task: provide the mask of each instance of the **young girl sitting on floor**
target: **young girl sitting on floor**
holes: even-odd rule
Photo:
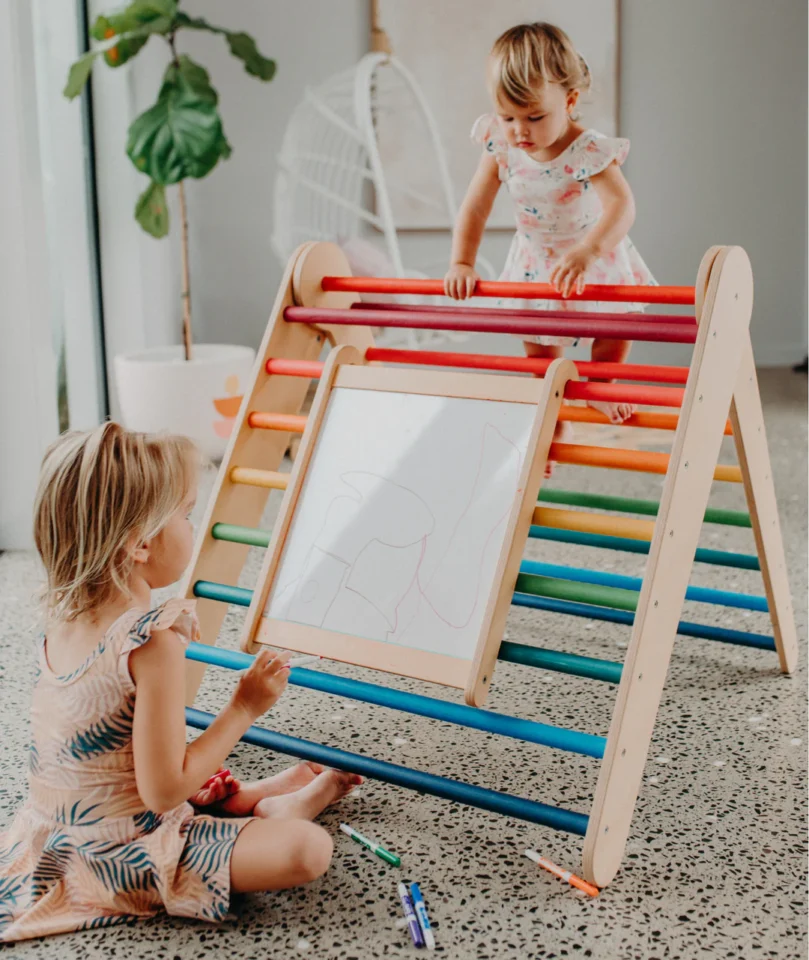
[[[483,145],[483,154],[460,210],[454,231],[450,269],[445,278],[445,294],[459,300],[471,296],[478,277],[473,266],[498,189],[504,183],[515,205],[517,229],[500,280],[550,283],[565,297],[583,292],[586,284],[655,284],[653,277],[627,235],[635,214],[632,192],[620,170],[630,148],[628,140],[606,137],[575,122],[575,109],[581,93],[589,88],[589,70],[565,33],[550,24],[536,23],[508,29],[495,43],[488,61],[488,79],[496,114],[482,115],[473,126],[472,138]],[[538,336],[523,345],[528,356],[555,358],[562,355],[565,344],[592,343],[592,361],[624,363],[631,345],[625,340],[576,341],[564,337]],[[504,306],[541,310],[584,310],[610,313],[643,311],[642,304],[508,299]],[[621,423],[635,412],[631,404],[590,401],[589,405],[604,413],[613,423]],[[560,422],[557,428],[560,439],[567,425]]]
[[[225,776],[206,786],[249,726],[278,701],[287,684],[289,655],[262,651],[239,681],[227,706],[196,740],[187,744],[184,715],[185,643],[198,638],[193,602],[175,599],[151,610],[150,591],[176,582],[189,562],[194,537],[189,518],[196,496],[197,454],[189,440],[130,433],[110,422],[92,431],[64,435],[48,450],[43,463],[35,509],[35,541],[47,575],[47,630],[39,645],[33,697],[28,799],[0,841],[0,942],[104,926],[159,912],[214,921],[225,918],[232,892],[283,889],[311,881],[325,872],[332,856],[332,839],[311,820],[362,778],[301,763],[268,780],[242,785]],[[199,814],[188,799],[200,804],[218,801],[219,816]]]

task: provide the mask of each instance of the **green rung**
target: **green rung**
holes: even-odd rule
[[[544,597],[576,602],[635,612],[639,596],[638,592],[620,588],[577,582],[531,574],[519,574],[515,588],[516,592]]]
[[[542,489],[538,499],[545,502],[566,505],[588,507],[613,511],[653,516],[658,514],[660,503],[654,500],[622,497],[556,489]],[[704,522],[750,528],[751,524],[749,513],[745,511],[739,511],[708,507],[704,513]]]
[[[269,531],[231,524],[221,523],[215,523],[211,530],[211,535],[215,539],[238,543],[256,547],[262,547],[266,548],[269,544],[271,534]]]

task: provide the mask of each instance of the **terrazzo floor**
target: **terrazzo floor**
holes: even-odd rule
[[[437,955],[456,959],[593,957],[602,960],[726,958],[801,958],[806,956],[806,690],[807,576],[806,376],[768,370],[761,375],[766,417],[801,647],[800,668],[792,678],[780,675],[774,654],[693,639],[677,639],[622,870],[594,901],[537,868],[522,855],[529,846],[576,872],[580,863],[580,839],[371,781],[320,820],[337,838],[333,866],[322,880],[294,892],[250,896],[235,906],[233,918],[219,926],[161,918],[125,927],[27,942],[5,948],[13,958],[242,958],[397,958],[414,956],[406,931],[397,927],[400,910],[394,887],[400,875],[420,882],[436,932]],[[265,723],[288,733],[586,812],[596,780],[599,762],[291,687]],[[0,560],[0,830],[25,794],[28,705],[37,619],[33,595],[39,578],[33,556],[9,552]],[[490,703],[492,709],[606,735],[615,696],[614,686],[500,663]],[[514,608],[507,626],[507,638],[601,658],[622,659],[628,628]],[[558,473],[553,485],[632,496],[656,497],[663,478],[569,467]],[[644,557],[531,541],[528,556],[641,575]],[[689,603],[686,618],[768,633],[766,615]],[[720,588],[760,593],[759,574],[699,565],[693,581]],[[402,855],[402,871],[393,870],[338,833],[337,824],[344,819]],[[229,764],[243,778],[282,770],[287,759],[241,745]],[[703,531],[702,546],[751,552],[750,530],[712,526]],[[232,674],[210,669],[197,702],[209,710],[224,704],[233,684]],[[741,492],[731,484],[715,484],[713,505],[741,508]],[[236,647],[241,615],[231,611],[219,642]],[[450,697],[427,684],[389,678],[394,688]],[[330,664],[328,669],[345,676],[369,676],[360,669]],[[259,557],[256,551],[241,583],[252,586]]]

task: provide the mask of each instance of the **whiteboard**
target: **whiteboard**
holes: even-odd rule
[[[321,628],[327,631],[469,660],[475,653],[536,416],[536,404],[334,387],[332,391],[264,610],[264,617]]]

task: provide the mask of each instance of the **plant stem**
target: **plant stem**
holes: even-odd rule
[[[188,247],[187,211],[184,187],[184,181],[180,180],[178,184],[181,225],[182,291],[181,295],[183,308],[183,336],[185,360],[190,361],[192,357],[190,282]],[[172,52],[173,64],[179,65],[178,57],[175,44],[175,36],[172,32],[167,39]]]
[[[183,338],[185,353],[185,360],[190,361],[192,357],[190,282],[188,248],[188,236],[187,213],[184,186],[182,179],[178,184],[180,209],[181,230],[182,282],[183,325]]]

